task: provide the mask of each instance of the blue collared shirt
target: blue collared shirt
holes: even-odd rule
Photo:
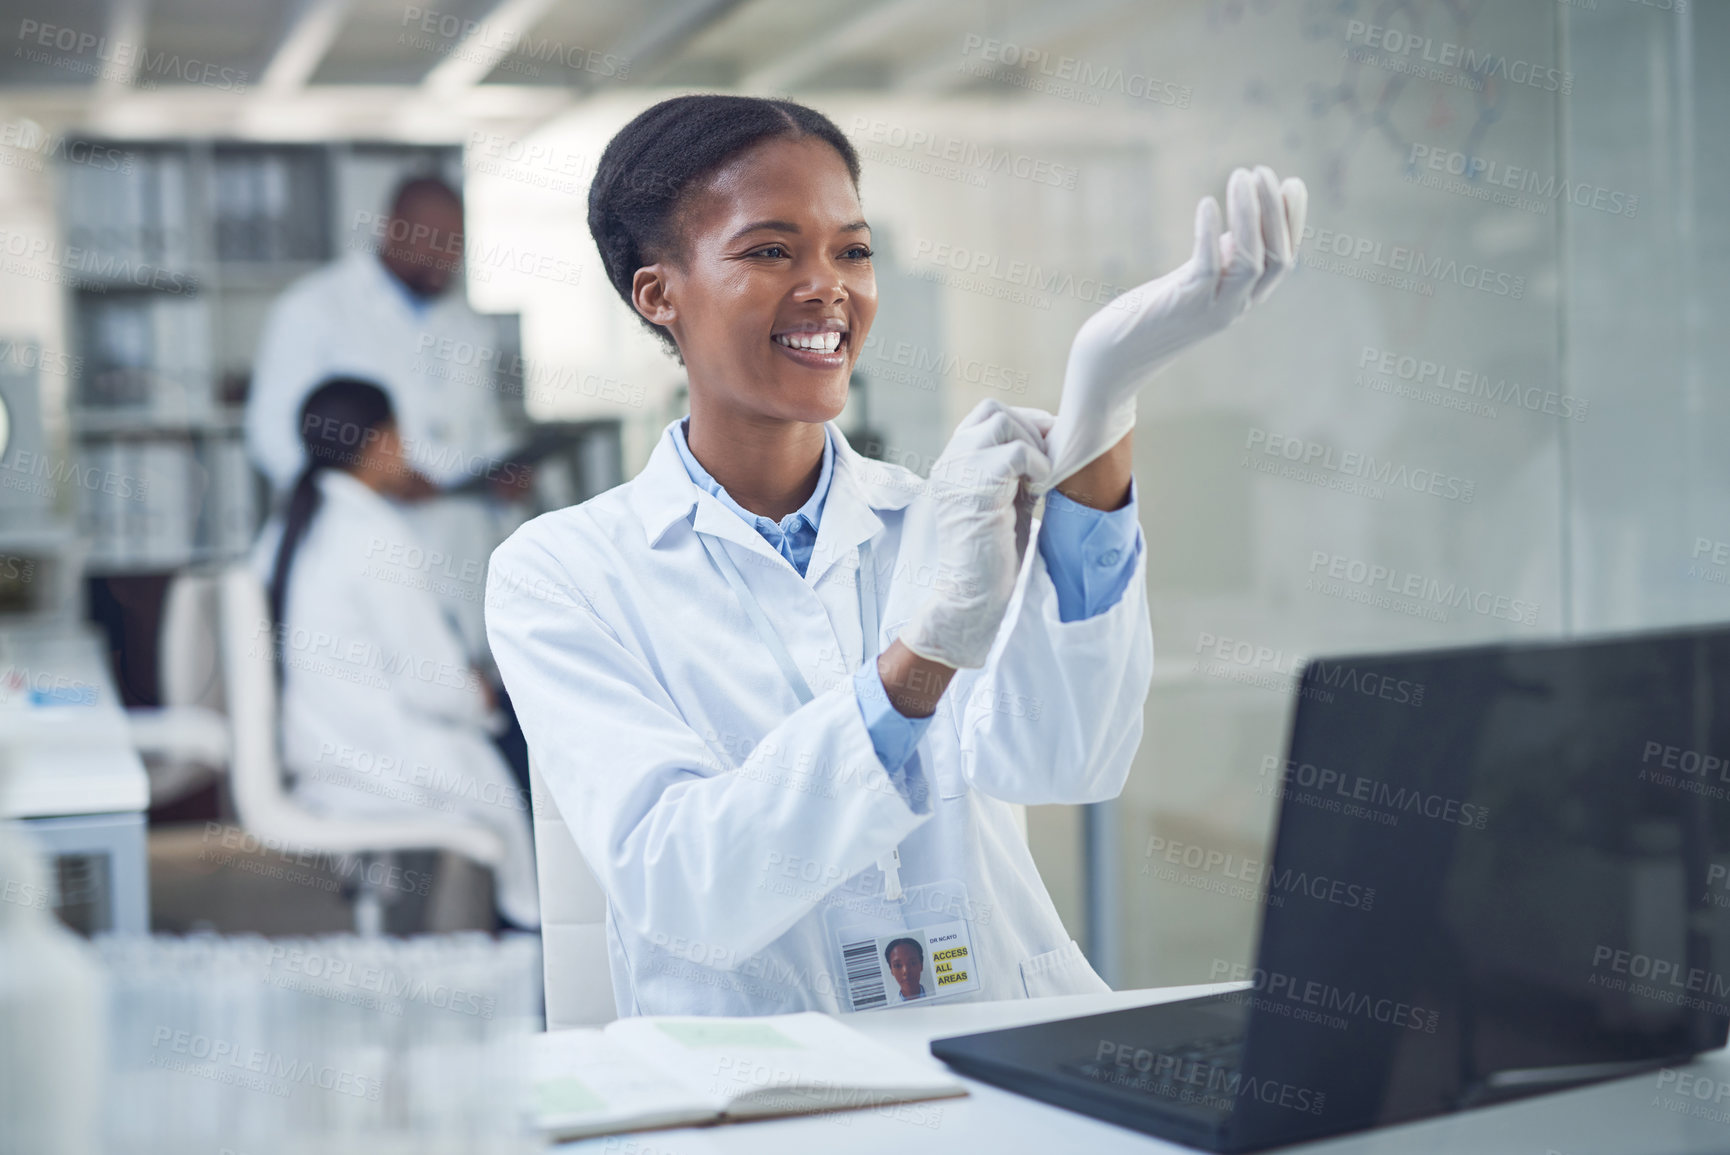
[[[1056,592],[1060,620],[1067,622],[1093,617],[1116,605],[1132,576],[1141,546],[1135,486],[1132,480],[1128,502],[1118,510],[1102,511],[1074,502],[1055,490],[1048,492],[1038,545]],[[813,493],[804,505],[778,522],[740,507],[692,455],[686,439],[685,420],[673,426],[674,445],[691,479],[756,529],[803,577],[815,545],[821,514],[833,474],[834,444],[826,434],[820,475]],[[856,696],[876,754],[905,799],[921,812],[925,786],[908,781],[906,766],[932,717],[909,718],[894,708],[881,681],[874,652],[869,652],[854,676]]]
[[[434,303],[434,299],[422,297],[397,278],[384,263],[382,257],[375,255],[385,278],[396,291],[403,302],[417,318],[424,318]]]
[[[674,443],[690,478],[750,525],[804,577],[818,534],[818,525],[833,473],[834,447],[825,430],[825,440],[819,477],[813,493],[803,506],[776,522],[767,517],[755,514],[741,507],[693,456],[686,440],[685,420],[674,426]]]

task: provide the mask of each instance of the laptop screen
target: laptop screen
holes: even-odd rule
[[[1395,1121],[1610,1073],[1629,1060],[1660,1061],[1724,1045],[1730,1000],[1730,628],[1314,661],[1304,671],[1286,759],[1268,758],[1263,768],[1283,796],[1256,967],[1220,977],[1250,979],[1246,1072],[1323,1097],[1329,1129]],[[1250,1100],[1241,1105],[1237,1126],[1290,1133],[1285,1111]]]

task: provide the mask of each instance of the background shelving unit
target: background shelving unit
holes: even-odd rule
[[[160,575],[190,566],[236,560],[248,551],[265,512],[266,490],[244,456],[242,414],[257,343],[271,304],[292,282],[356,247],[373,248],[367,215],[381,212],[392,187],[406,175],[432,172],[461,188],[461,147],[366,142],[308,144],[210,140],[100,141],[126,162],[110,167],[64,165],[61,170],[64,242],[85,252],[84,273],[70,288],[69,319],[82,370],[73,383],[70,428],[80,466],[120,479],[115,486],[81,490],[77,521],[91,546],[86,569],[91,576]],[[501,393],[509,418],[520,418],[520,406]],[[499,317],[501,328],[514,333],[515,317]]]
[[[48,432],[43,413],[40,375],[36,367],[39,346],[14,346],[14,355],[0,360],[0,477],[0,621],[27,619],[64,625],[77,621],[82,603],[80,586],[86,548],[74,525],[67,488],[78,485],[78,477],[63,467],[63,455]]]
[[[70,581],[82,587],[85,612],[108,633],[124,704],[160,705],[156,665],[163,595],[178,572],[235,562],[247,555],[267,512],[268,488],[244,455],[243,411],[260,334],[272,303],[291,283],[356,247],[375,248],[368,224],[401,178],[432,173],[462,188],[462,147],[372,142],[276,143],[219,139],[89,140],[125,160],[112,166],[59,165],[62,242],[81,251],[80,277],[66,289],[68,330],[78,365],[68,396],[67,425],[74,460],[85,475],[116,482],[78,487],[74,515],[81,552]],[[508,421],[521,414],[521,402],[500,393]],[[500,316],[501,331],[515,338],[517,317]]]

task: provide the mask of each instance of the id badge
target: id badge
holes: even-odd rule
[[[907,889],[900,900],[892,902],[875,895],[868,904],[853,903],[828,912],[829,931],[848,1010],[857,1011],[925,1004],[981,989],[965,885],[953,879]]]

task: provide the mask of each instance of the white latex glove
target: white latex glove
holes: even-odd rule
[[[906,534],[924,534],[916,519],[930,519],[937,544],[937,569],[930,593],[922,599],[898,637],[916,655],[956,668],[983,667],[1010,600],[1030,534],[1035,485],[1045,478],[1050,467],[1043,446],[1055,419],[1043,410],[1006,406],[990,398],[980,403],[961,423],[932,470],[922,493],[910,505]]]
[[[1272,169],[1262,165],[1254,170],[1234,169],[1227,184],[1227,210],[1231,231],[1221,237],[1220,209],[1212,195],[1201,199],[1195,215],[1195,252],[1181,267],[1114,299],[1082,324],[1071,347],[1056,424],[1047,444],[1053,467],[1043,488],[1055,486],[1113,446],[1134,426],[1136,395],[1142,385],[1186,347],[1228,326],[1269,293],[1293,266],[1307,211],[1307,190],[1301,179],[1289,178],[1281,184]]]

